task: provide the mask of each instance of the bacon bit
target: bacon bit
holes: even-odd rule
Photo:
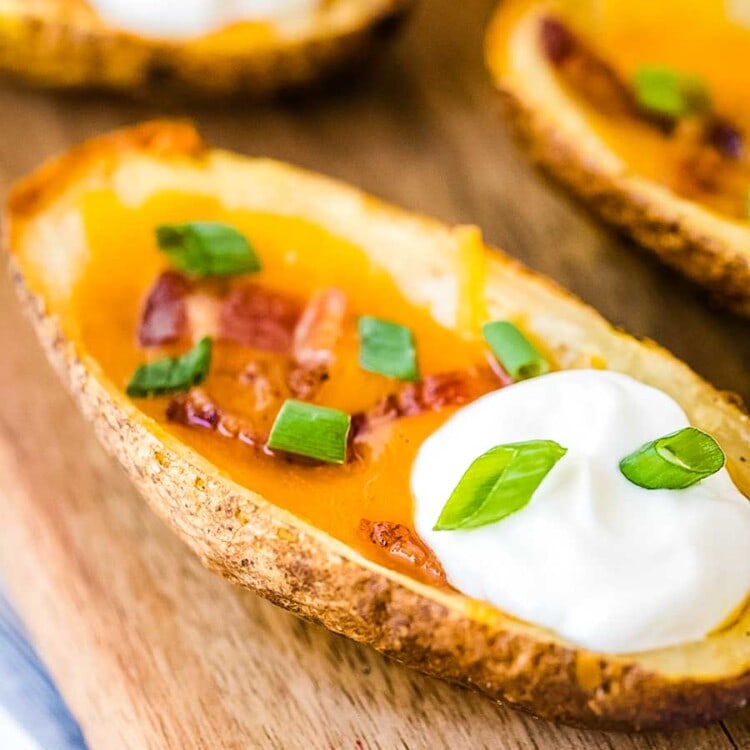
[[[187,335],[186,299],[191,292],[191,284],[183,275],[174,271],[166,271],[159,276],[150,291],[145,303],[138,331],[138,340],[141,346],[156,346],[177,341]]]
[[[238,439],[251,446],[262,445],[264,441],[259,441],[251,424],[245,420],[230,414],[225,414],[211,399],[205,390],[200,388],[193,388],[186,394],[173,398],[167,406],[166,415],[169,421],[191,427],[198,427],[214,431],[228,438]]]
[[[241,384],[252,388],[254,411],[264,411],[287,396],[283,388],[278,384],[281,378],[277,372],[273,372],[268,362],[251,361],[240,374],[238,379]]]
[[[544,51],[548,59],[555,65],[559,65],[571,55],[576,50],[577,44],[577,40],[568,28],[556,18],[552,17],[544,17],[541,23],[541,40]]]
[[[333,287],[315,291],[294,329],[292,351],[295,361],[300,365],[307,368],[328,367],[333,360],[335,347],[343,332],[343,325],[347,307],[347,298],[343,290]]]
[[[391,394],[383,399],[370,411],[356,414],[352,418],[352,425],[350,431],[350,441],[355,442],[365,434],[381,425],[401,417],[415,416],[428,411],[439,411],[448,407],[462,405],[470,402],[490,391],[513,382],[503,371],[504,379],[489,369],[478,369],[429,375],[419,382],[407,384],[399,393]]]
[[[243,345],[266,351],[287,353],[291,348],[293,335],[300,311],[295,300],[253,284],[244,284],[230,290],[223,300],[210,291],[203,291],[178,272],[168,271],[160,275],[147,297],[137,336],[142,347],[172,343],[187,337],[197,339],[207,335],[236,342]]]
[[[297,398],[304,400],[309,400],[317,393],[322,384],[330,378],[330,374],[325,366],[311,367],[301,367],[293,367],[288,376],[287,381],[288,386],[292,394]]]
[[[721,189],[722,178],[726,173],[722,165],[735,158],[727,155],[714,141],[723,136],[715,131],[717,124],[710,119],[689,118],[682,121],[677,125],[673,133],[673,138],[680,168],[677,185],[678,191],[689,196],[702,192],[714,192]]]
[[[549,16],[542,19],[540,26],[540,40],[544,53],[566,81],[579,93],[600,110],[609,114],[638,114],[651,117],[641,112],[631,90],[620,78],[617,72],[592,49],[587,46],[572,30],[555,17]]]
[[[706,143],[714,148],[724,156],[734,160],[738,160],[742,157],[744,146],[744,142],[742,134],[734,125],[718,117],[713,117],[706,125],[704,133],[704,138]]]
[[[263,410],[276,403],[290,397],[306,400],[311,399],[317,392],[321,385],[331,377],[325,367],[309,368],[297,366],[287,361],[251,361],[239,375],[238,380],[241,384],[252,388],[255,410]]]
[[[442,566],[428,546],[410,529],[402,524],[385,521],[373,522],[362,518],[359,531],[368,537],[370,541],[380,547],[399,565],[409,569],[412,574],[416,572],[420,578],[428,582],[446,584],[446,577]]]
[[[308,466],[320,466],[321,462],[287,453],[270,449],[267,445],[267,436],[262,434],[247,419],[226,412],[216,405],[203,388],[193,388],[188,393],[173,398],[167,406],[166,415],[169,421],[189,427],[195,427],[205,429],[232,440],[237,440],[268,456],[292,463]]]
[[[221,306],[219,326],[219,336],[246,346],[266,351],[284,353],[291,350],[293,332],[300,314],[299,306],[294,300],[254,284],[246,284],[231,290]]]
[[[212,430],[216,428],[221,416],[218,408],[208,397],[203,389],[193,388],[188,394],[176,397],[171,400],[167,407],[166,415],[169,421],[175,422],[189,426],[196,426]]]
[[[439,411],[446,407],[450,406],[466,404],[489,390],[486,376],[480,380],[477,373],[471,372],[452,372],[427,376],[418,383],[410,383],[404,388],[399,396],[398,401],[401,414],[405,416],[411,416],[427,411]]]

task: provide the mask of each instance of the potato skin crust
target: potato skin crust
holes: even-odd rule
[[[147,501],[210,569],[308,620],[315,621],[423,672],[471,687],[498,701],[541,717],[589,727],[626,729],[677,728],[712,722],[745,705],[750,695],[750,671],[708,682],[670,677],[644,669],[635,660],[594,654],[562,644],[541,630],[503,618],[485,621],[471,615],[460,595],[449,595],[362,559],[357,553],[251,491],[224,478],[209,464],[141,414],[123,395],[101,379],[62,332],[57,316],[48,314],[44,300],[27,287],[16,260],[11,256],[11,271],[24,309],[31,319],[47,355],[106,448],[118,459]],[[89,141],[20,183],[9,200],[6,242],[12,250],[19,223],[36,214],[93,163],[106,165],[126,150],[145,152],[164,158],[201,159],[202,145],[188,124],[150,123]],[[506,258],[499,261],[520,277],[528,273]],[[551,282],[538,280],[561,295]]]
[[[322,33],[233,52],[196,47],[173,40],[147,38],[101,25],[77,27],[75,19],[46,18],[39,13],[0,5],[0,70],[20,81],[49,89],[107,89],[147,98],[164,97],[166,93],[177,98],[220,98],[234,96],[261,100],[277,94],[299,90],[353,69],[370,58],[384,40],[397,28],[408,12],[413,0],[382,0],[380,10],[343,29],[327,29]]]
[[[615,174],[598,164],[581,140],[569,137],[561,123],[566,120],[566,113],[558,111],[551,105],[546,108],[540,107],[536,98],[531,98],[520,83],[494,69],[490,60],[495,42],[491,27],[487,40],[488,66],[505,105],[507,118],[532,160],[567,187],[603,220],[624,231],[640,244],[658,257],[660,261],[707,289],[718,304],[740,315],[750,316],[750,228],[742,241],[734,241],[715,233],[705,219],[712,213],[699,205],[672,196],[666,188],[641,190],[630,173]],[[540,66],[547,64],[540,52],[537,61]],[[492,25],[504,11],[500,6]]]

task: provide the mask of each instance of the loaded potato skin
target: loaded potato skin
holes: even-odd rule
[[[190,125],[158,121],[95,139],[47,165],[16,187],[7,206],[6,239],[19,295],[52,362],[106,447],[117,457],[151,506],[211,569],[293,611],[427,673],[470,686],[497,700],[543,717],[586,726],[630,729],[675,728],[714,721],[746,703],[750,689],[750,656],[746,642],[747,613],[708,640],[676,649],[626,656],[593,653],[566,642],[548,631],[519,621],[383,558],[395,539],[416,559],[420,553],[398,529],[369,525],[361,543],[377,549],[370,555],[265,497],[251,487],[234,481],[152,416],[145,414],[104,371],[82,341],[71,299],[71,281],[86,262],[79,234],[45,230],[75,225],[82,198],[103,189],[115,192],[123,202],[135,207],[147,196],[177,188],[213,196],[218,202],[239,201],[246,210],[291,214],[343,235],[386,269],[408,301],[428,308],[443,327],[456,326],[456,309],[435,292],[437,279],[454,279],[462,258],[455,230],[385,205],[352,189],[276,162],[247,159],[207,149]],[[528,328],[562,367],[588,366],[595,360],[666,390],[686,408],[693,422],[711,429],[722,441],[736,482],[746,493],[750,479],[742,459],[750,438],[748,420],[730,402],[663,350],[615,331],[589,308],[503,255],[483,248],[488,264],[488,306],[496,316],[524,316]],[[54,235],[55,249],[43,239]]]

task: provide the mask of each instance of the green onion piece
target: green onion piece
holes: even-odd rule
[[[744,212],[744,217],[746,220],[750,220],[750,188],[748,188],[745,193]]]
[[[500,363],[509,375],[516,380],[520,380],[538,376],[549,372],[549,364],[516,326],[508,321],[493,321],[485,324],[482,330],[485,340]]]
[[[681,118],[689,115],[707,111],[711,105],[709,93],[704,83],[697,77],[681,73],[665,67],[653,65],[641,66],[636,72],[634,80],[636,98],[640,106],[655,113],[672,118]]]
[[[286,400],[279,412],[273,425],[267,444],[272,450],[279,450],[330,463],[344,463],[347,456],[347,443],[351,420],[350,415],[339,410],[294,400]]]
[[[191,222],[187,223],[158,226],[156,230],[157,241],[160,249],[166,253],[175,267],[188,274],[199,277],[210,276],[229,276],[260,271],[261,265],[259,259],[254,249],[243,235],[234,228],[226,224],[215,222]]]
[[[724,466],[725,456],[721,448],[711,436],[693,427],[689,427],[647,443],[623,459],[619,464],[621,472],[630,482],[646,489],[681,489],[686,488],[717,472]]]
[[[536,440],[496,446],[475,460],[464,474],[445,505],[435,525],[434,530],[474,529],[499,521],[526,506],[547,474],[568,450],[551,440]]]
[[[358,324],[360,344],[359,353],[359,364],[365,370],[404,380],[415,381],[419,379],[416,352],[412,332],[406,326],[368,316],[360,316]]]
[[[204,381],[209,371],[212,351],[212,339],[204,336],[191,351],[181,356],[164,358],[139,366],[126,389],[130,397],[148,397],[186,391]]]

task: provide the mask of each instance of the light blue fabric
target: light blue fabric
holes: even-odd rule
[[[14,750],[21,747],[31,750],[85,750],[85,744],[80,731],[31,645],[22,624],[13,610],[0,587],[0,750]]]

